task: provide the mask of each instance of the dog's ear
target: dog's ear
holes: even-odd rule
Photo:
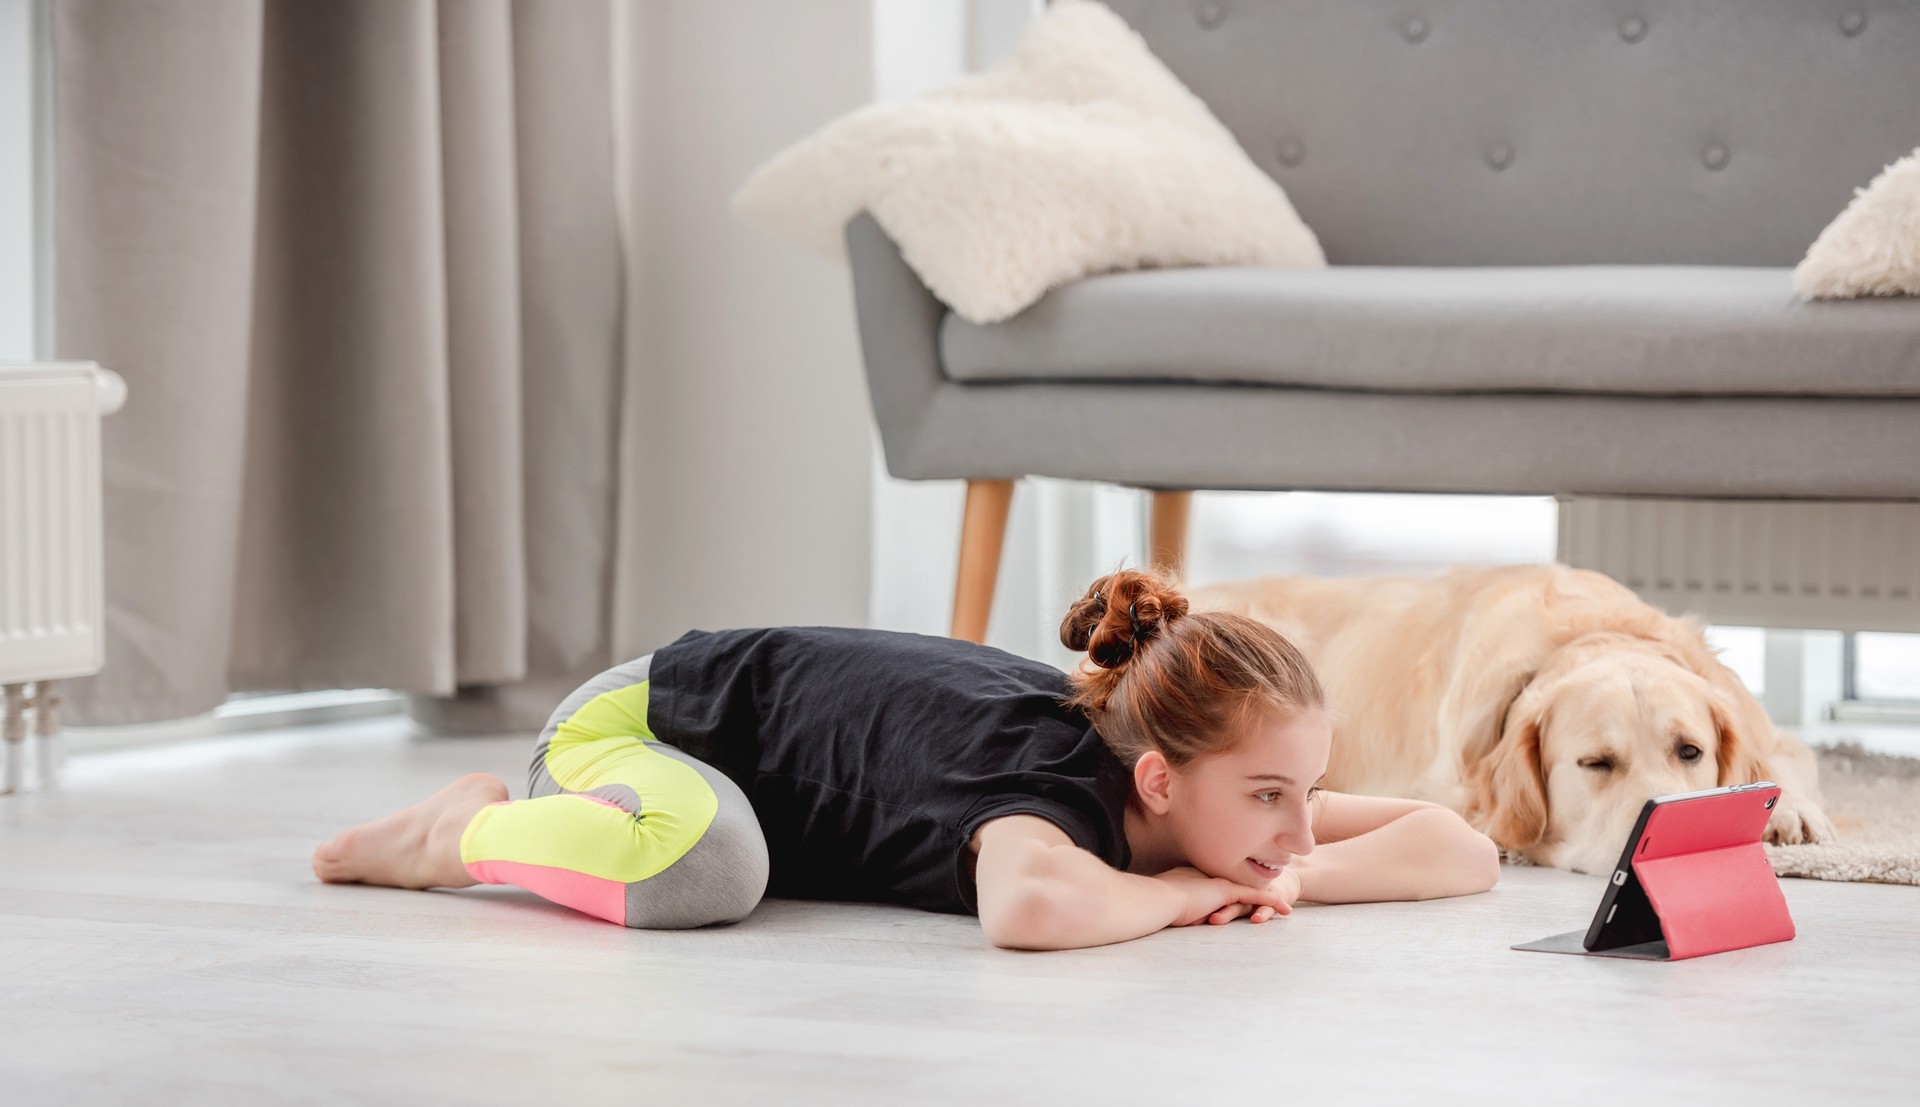
[[[1484,630],[1463,639],[1451,679],[1442,691],[1437,707],[1436,724],[1443,747],[1459,748],[1468,767],[1484,759],[1503,739],[1503,718],[1515,709],[1515,702],[1554,651],[1516,633],[1509,641],[1487,641],[1489,634]]]
[[[1703,622],[1698,617],[1667,618],[1668,631],[1657,638],[1669,650],[1671,659],[1703,678],[1708,686],[1708,705],[1717,735],[1716,759],[1718,783],[1722,786],[1751,783],[1766,779],[1769,771],[1760,760],[1760,751],[1774,748],[1772,724],[1763,707],[1734,671],[1723,663],[1706,641]]]
[[[1544,837],[1548,823],[1548,805],[1540,759],[1540,732],[1544,721],[1536,697],[1524,694],[1508,716],[1502,733],[1469,754],[1468,777],[1470,796],[1465,818],[1511,854],[1535,847]]]
[[[1766,770],[1755,754],[1761,737],[1757,728],[1772,726],[1758,707],[1747,701],[1728,696],[1716,689],[1710,694],[1708,705],[1716,731],[1718,784],[1722,786],[1753,783],[1766,778]]]

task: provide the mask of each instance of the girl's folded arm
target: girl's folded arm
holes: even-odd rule
[[[1151,877],[1122,872],[1076,844],[1054,823],[1033,815],[1013,815],[991,820],[976,833],[978,906],[983,930],[996,946],[1027,949],[1067,949],[1110,944],[1148,935],[1170,926],[1197,924],[1229,904],[1269,905],[1284,913],[1291,901],[1270,887],[1251,887],[1182,866]]]
[[[1033,815],[1010,815],[983,824],[974,839],[978,855],[976,873],[980,922],[989,940],[1004,948],[1065,949],[1114,943],[1154,933],[1177,921],[1184,899],[1175,888],[1157,879],[1120,872],[1076,844],[1053,822]]]
[[[1370,829],[1340,840],[1317,845],[1312,853],[1291,862],[1301,882],[1301,899],[1325,904],[1393,900],[1420,900],[1472,894],[1492,889],[1499,880],[1499,855],[1496,845],[1449,808],[1422,804]],[[1336,807],[1340,799],[1362,799],[1326,794]]]

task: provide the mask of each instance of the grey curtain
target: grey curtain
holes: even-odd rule
[[[132,723],[204,713],[235,691],[384,687],[414,692],[415,714],[447,730],[535,726],[568,688],[609,663],[623,290],[613,157],[611,13],[606,0],[65,0],[54,5],[57,355],[101,361],[128,379],[129,405],[106,424],[107,669],[70,689],[75,723]]]

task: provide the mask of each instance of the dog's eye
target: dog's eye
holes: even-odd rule
[[[1680,759],[1686,762],[1695,762],[1702,756],[1702,749],[1690,743],[1682,743],[1677,750]]]
[[[1579,765],[1584,768],[1600,771],[1613,771],[1613,762],[1608,758],[1589,758],[1580,761]]]

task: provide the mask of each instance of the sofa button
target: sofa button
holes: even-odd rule
[[[1513,157],[1513,149],[1505,143],[1497,143],[1487,149],[1486,154],[1487,163],[1496,170],[1502,170],[1512,163]]]
[[[1711,170],[1718,170],[1724,167],[1729,159],[1729,152],[1724,145],[1716,143],[1708,146],[1703,152],[1702,159],[1705,166]]]
[[[1407,20],[1402,26],[1403,36],[1407,42],[1416,44],[1422,41],[1427,37],[1430,27],[1424,18],[1416,16]]]
[[[1619,32],[1622,39],[1629,43],[1637,43],[1644,37],[1647,27],[1645,21],[1636,17],[1626,19],[1620,26]]]
[[[1211,29],[1221,22],[1225,13],[1225,8],[1221,3],[1211,2],[1202,5],[1198,10],[1197,17],[1199,22],[1203,27]]]
[[[1303,143],[1296,139],[1287,139],[1280,143],[1276,151],[1277,159],[1283,166],[1291,168],[1297,166],[1302,162],[1304,155]]]
[[[1844,34],[1850,37],[1857,35],[1863,30],[1866,23],[1866,17],[1863,12],[1848,12],[1840,19],[1840,26]]]

